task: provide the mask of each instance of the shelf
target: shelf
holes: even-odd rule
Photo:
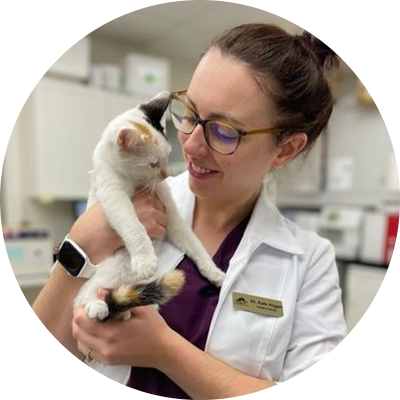
[[[337,262],[347,266],[352,265],[362,266],[375,268],[382,269],[386,269],[386,271],[389,267],[388,265],[371,262],[358,259],[342,259],[339,257],[337,257]]]
[[[50,273],[35,273],[37,274],[21,275],[16,275],[17,280],[20,287],[22,288],[35,287],[42,286],[46,283],[50,276]]]

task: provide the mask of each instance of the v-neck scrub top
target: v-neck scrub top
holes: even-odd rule
[[[185,256],[177,268],[185,272],[185,284],[181,292],[168,303],[160,308],[160,313],[170,327],[198,348],[204,351],[211,320],[218,302],[220,289],[211,284],[208,280],[201,275],[192,260]],[[160,396],[182,399],[191,398],[163,373],[153,368],[133,367],[128,386],[144,392]],[[230,261],[240,242],[248,222],[248,216],[226,236],[213,258],[214,263],[226,273]]]

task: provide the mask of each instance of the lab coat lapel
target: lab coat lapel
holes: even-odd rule
[[[287,274],[293,266],[293,257],[300,255],[303,251],[292,234],[287,227],[283,218],[275,207],[268,200],[265,187],[263,188],[240,244],[231,260],[225,280],[221,289],[220,298],[211,323],[205,350],[240,370],[246,371],[254,376],[258,376],[270,338],[272,334],[277,318],[234,310],[232,299],[232,293],[237,292],[280,300]]]

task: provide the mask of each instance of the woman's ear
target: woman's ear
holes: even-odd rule
[[[272,165],[273,168],[281,168],[293,159],[304,149],[307,144],[308,140],[308,136],[303,132],[297,132],[292,134],[288,137],[282,143],[278,145],[278,153]]]

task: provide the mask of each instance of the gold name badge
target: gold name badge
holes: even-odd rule
[[[233,292],[232,296],[234,308],[237,310],[245,311],[262,314],[270,316],[281,317],[283,316],[283,307],[281,301],[260,297],[237,292]]]

